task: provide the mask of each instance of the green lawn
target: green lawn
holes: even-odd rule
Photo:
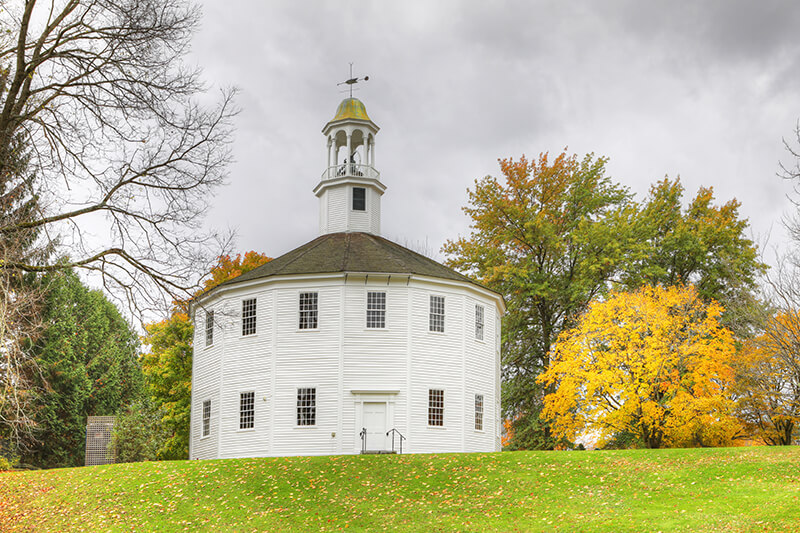
[[[313,457],[144,463],[19,473],[0,473],[0,531],[196,531],[374,531],[686,531],[800,531],[800,448],[755,448],[565,452],[510,452],[490,454]]]

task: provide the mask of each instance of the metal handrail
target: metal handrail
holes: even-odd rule
[[[362,447],[361,452],[362,454],[366,453],[366,440],[367,432],[366,428],[362,428],[362,430],[359,435],[361,439],[362,443]]]
[[[343,163],[339,165],[328,167],[322,174],[321,179],[332,179],[344,177],[362,177],[379,179],[380,173],[371,165],[351,163]]]
[[[395,452],[395,434],[400,437],[399,446],[399,454],[402,454],[403,441],[407,439],[395,428],[393,428],[386,432],[387,437],[392,432],[392,451]]]

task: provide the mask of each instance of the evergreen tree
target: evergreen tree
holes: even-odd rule
[[[38,229],[25,226],[26,222],[35,217],[39,209],[39,199],[34,186],[34,177],[28,170],[29,156],[21,139],[17,135],[9,145],[0,147],[0,228],[15,226],[15,231],[0,231],[0,344],[3,348],[3,361],[0,365],[0,455],[13,455],[31,441],[33,424],[31,416],[35,405],[29,392],[36,369],[32,359],[31,342],[41,330],[39,311],[41,294],[37,287],[37,274],[6,268],[8,264],[23,261],[36,265],[48,257],[49,248],[37,242]],[[0,70],[0,93],[5,85],[5,77]]]
[[[37,444],[24,457],[25,461],[43,467],[79,466],[83,464],[86,420],[91,415],[116,415],[127,405],[141,397],[143,390],[143,379],[138,360],[138,341],[135,333],[113,304],[99,291],[88,289],[73,271],[47,275],[42,282],[47,290],[43,311],[43,318],[47,326],[35,347],[36,361],[39,368],[35,397],[39,407],[35,415]]]

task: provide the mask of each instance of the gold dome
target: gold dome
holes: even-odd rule
[[[353,119],[371,121],[367,114],[364,104],[360,100],[351,97],[344,100],[340,103],[335,116],[330,122],[335,122],[340,120]]]

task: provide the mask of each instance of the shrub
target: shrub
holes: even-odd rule
[[[152,407],[148,401],[140,401],[132,404],[117,416],[112,434],[112,440],[110,446],[116,449],[116,462],[120,463],[131,462],[152,461],[157,460],[157,452],[162,447],[169,436],[161,421],[161,413]]]

